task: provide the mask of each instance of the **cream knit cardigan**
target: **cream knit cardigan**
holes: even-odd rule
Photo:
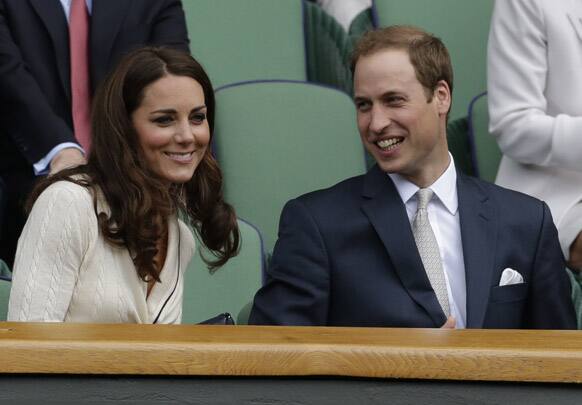
[[[88,189],[67,181],[60,181],[47,188],[36,201],[20,238],[14,268],[8,315],[9,321],[52,321],[106,323],[152,323],[159,316],[156,323],[180,323],[182,314],[183,274],[193,254],[195,245],[192,233],[186,225],[175,217],[169,219],[169,237],[166,261],[160,274],[161,282],[156,284],[147,298],[147,284],[139,278],[127,249],[114,247],[105,240],[99,230],[91,193]],[[108,212],[108,206],[102,198],[97,203],[98,212]]]

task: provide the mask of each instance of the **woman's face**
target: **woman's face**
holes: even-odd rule
[[[152,83],[144,89],[144,96],[141,104],[133,113],[131,117],[144,156],[150,170],[169,183],[183,183],[190,180],[206,151],[210,138],[210,131],[207,119],[207,111],[203,89],[197,81],[187,76],[176,76],[169,74]]]

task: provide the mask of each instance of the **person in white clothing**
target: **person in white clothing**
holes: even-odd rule
[[[340,1],[334,0],[316,0],[317,4],[340,23],[346,32],[348,32],[353,20],[362,12],[373,5],[371,0],[344,0]]]
[[[142,48],[127,55],[99,89],[94,99],[92,123],[93,143],[87,164],[64,170],[46,179],[36,187],[30,199],[31,212],[19,242],[14,269],[8,316],[9,321],[44,321],[128,323],[180,323],[182,310],[183,274],[194,252],[194,238],[187,224],[198,230],[204,244],[216,254],[216,260],[208,263],[209,267],[220,266],[238,252],[239,237],[234,210],[222,199],[222,179],[220,170],[208,147],[213,131],[215,107],[212,85],[202,66],[185,52],[161,48]]]
[[[491,133],[496,137],[503,154],[496,183],[531,195],[546,201],[550,209],[559,233],[560,243],[569,268],[579,272],[582,267],[582,39],[582,2],[567,0],[499,0],[495,2],[488,44],[488,93]]]

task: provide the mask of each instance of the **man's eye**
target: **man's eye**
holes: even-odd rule
[[[362,102],[357,102],[355,103],[357,111],[365,111],[369,109],[370,107],[370,103],[366,101],[360,101]]]
[[[398,96],[394,96],[386,99],[386,103],[394,105],[395,104],[400,104],[404,102],[405,101],[403,97]]]

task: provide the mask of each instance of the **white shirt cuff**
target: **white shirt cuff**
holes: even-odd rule
[[[36,176],[45,175],[49,173],[49,167],[50,163],[57,153],[64,149],[69,148],[75,148],[79,150],[84,154],[85,154],[84,150],[77,144],[72,142],[66,142],[60,144],[56,146],[44,157],[33,165],[34,172]]]

